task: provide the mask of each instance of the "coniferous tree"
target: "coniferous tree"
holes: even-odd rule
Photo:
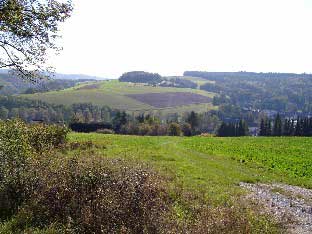
[[[246,122],[242,120],[240,120],[237,126],[237,134],[238,132],[237,136],[247,136],[249,132],[248,126]]]
[[[267,119],[265,121],[265,136],[271,136],[272,135],[271,124],[271,120]]]
[[[199,123],[199,118],[198,114],[193,111],[192,111],[188,117],[186,121],[188,123],[191,125],[193,131],[195,131],[195,130]]]
[[[284,122],[282,133],[282,135],[289,136],[291,136],[291,131],[292,133],[291,127],[291,123],[290,119],[285,119]]]
[[[264,119],[261,119],[260,130],[259,135],[262,136],[266,136],[266,132],[265,123]]]
[[[295,133],[293,134],[296,136],[302,136],[302,122],[300,118],[298,117],[296,121]]]
[[[293,136],[295,132],[295,122],[292,118],[290,125],[290,136]]]
[[[227,133],[226,134],[226,130],[227,126],[226,123],[222,122],[218,130],[217,135],[220,137],[225,137]]]
[[[281,118],[279,114],[277,114],[274,121],[273,132],[273,136],[281,136],[282,134],[282,122]]]

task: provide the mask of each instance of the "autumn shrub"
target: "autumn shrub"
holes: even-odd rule
[[[168,135],[171,136],[180,136],[182,133],[181,129],[179,124],[175,123],[171,123],[168,128]]]
[[[66,137],[68,132],[69,132],[68,128],[60,126],[54,125],[34,124],[32,125],[28,125],[28,136],[31,147],[38,153],[44,152],[48,150],[52,150],[56,148],[63,147],[66,142]]]
[[[145,123],[141,123],[143,124],[139,124],[138,128],[139,130],[138,134],[142,136],[149,135],[151,135],[152,131],[152,129],[150,125]]]
[[[17,210],[19,205],[26,199],[28,192],[25,188],[25,183],[27,182],[26,175],[31,169],[29,166],[29,162],[31,158],[38,154],[41,154],[55,147],[58,147],[65,143],[67,131],[67,129],[62,127],[54,126],[32,125],[28,125],[19,120],[9,120],[7,121],[0,121],[0,218],[6,217],[12,215]]]
[[[188,123],[184,123],[183,125],[182,123],[181,130],[184,136],[192,136],[192,128],[190,124]]]
[[[32,172],[25,186],[32,191],[28,200],[23,203],[19,210],[20,214],[27,213],[27,217],[19,216],[19,223],[26,223],[35,228],[44,228],[56,223],[64,227],[71,233],[162,233],[166,230],[175,229],[174,220],[170,218],[172,214],[172,203],[161,178],[149,168],[136,163],[136,165],[120,160],[111,160],[89,155],[86,157],[75,157],[71,158],[61,157],[42,158],[38,161],[34,159],[31,165]]]

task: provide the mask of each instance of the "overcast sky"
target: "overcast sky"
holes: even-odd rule
[[[58,72],[69,73],[80,73],[115,78],[127,71],[140,70],[159,73],[163,75],[180,75],[186,70],[224,71],[247,71],[312,73],[312,0],[144,0],[74,0],[75,8],[73,16],[63,25],[61,30],[63,50],[59,56],[55,57],[52,61]]]

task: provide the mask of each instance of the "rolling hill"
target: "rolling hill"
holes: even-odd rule
[[[57,104],[70,105],[76,103],[91,103],[100,106],[106,106],[117,109],[133,112],[140,112],[159,111],[165,114],[174,113],[181,113],[191,111],[203,112],[215,108],[212,104],[213,93],[195,89],[164,87],[152,86],[144,84],[121,82],[117,80],[108,80],[106,81],[97,81],[81,84],[74,87],[59,91],[55,91],[43,93],[39,93],[21,96],[29,99],[40,100],[50,103]]]
[[[100,79],[105,79],[97,77],[85,75],[72,75],[56,73],[49,79],[38,80],[38,82],[33,83],[23,80],[19,78],[8,70],[0,69],[0,95],[15,95],[24,93],[30,91],[28,90],[43,92],[51,90],[60,90],[66,88],[72,87],[81,82],[92,81]]]

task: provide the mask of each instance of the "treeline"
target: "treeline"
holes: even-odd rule
[[[120,82],[125,82],[140,83],[157,84],[161,82],[162,81],[162,77],[159,74],[155,73],[150,73],[142,71],[134,71],[132,72],[128,72],[123,74],[119,79]]]
[[[135,117],[124,112],[117,111],[110,122],[103,123],[85,122],[76,122],[69,124],[72,130],[80,132],[89,132],[112,133],[131,135],[154,136],[166,136],[164,135],[179,136],[183,135],[188,136],[197,135],[201,133],[212,132],[216,129],[219,124],[219,119],[214,115],[209,114],[211,113],[200,114],[193,112],[187,113],[181,118],[168,118],[165,120],[149,114],[140,114]]]
[[[267,118],[261,120],[259,135],[262,136],[302,136],[311,137],[312,135],[312,117],[301,118],[299,117],[296,119],[286,119],[282,120],[282,119],[278,113],[273,121]]]
[[[17,97],[9,96],[0,96],[0,119],[12,119],[19,118],[27,122],[39,121],[47,123],[57,123],[62,122],[66,124],[73,122],[110,122],[111,120],[117,112],[108,107],[100,107],[93,105],[89,103],[80,103],[69,106],[49,104],[42,101],[32,100]]]
[[[196,71],[185,71],[183,76],[188,76],[199,77],[217,81],[217,80],[238,79],[260,79],[258,78],[267,79],[272,79],[277,78],[277,79],[298,78],[308,78],[312,79],[312,74],[308,74],[304,73],[303,74],[289,73],[277,73],[271,72],[265,73],[259,72],[261,73],[251,72],[242,71],[236,72],[216,72]]]
[[[180,77],[167,77],[163,79],[163,80],[159,85],[159,86],[164,87],[170,87],[183,88],[187,88],[196,89],[198,85],[196,83],[189,80],[178,78]]]
[[[167,87],[186,88],[190,88],[194,89],[197,88],[197,84],[191,81],[179,78],[180,77],[161,77],[159,74],[155,73],[150,73],[142,71],[134,71],[132,72],[128,72],[123,74],[119,79],[120,83],[121,82],[142,83],[155,86],[157,85],[163,87]]]
[[[234,137],[247,136],[249,135],[249,131],[248,126],[246,122],[242,120],[241,120],[237,123],[227,123],[223,122],[219,128],[217,132],[217,136],[222,137]]]

